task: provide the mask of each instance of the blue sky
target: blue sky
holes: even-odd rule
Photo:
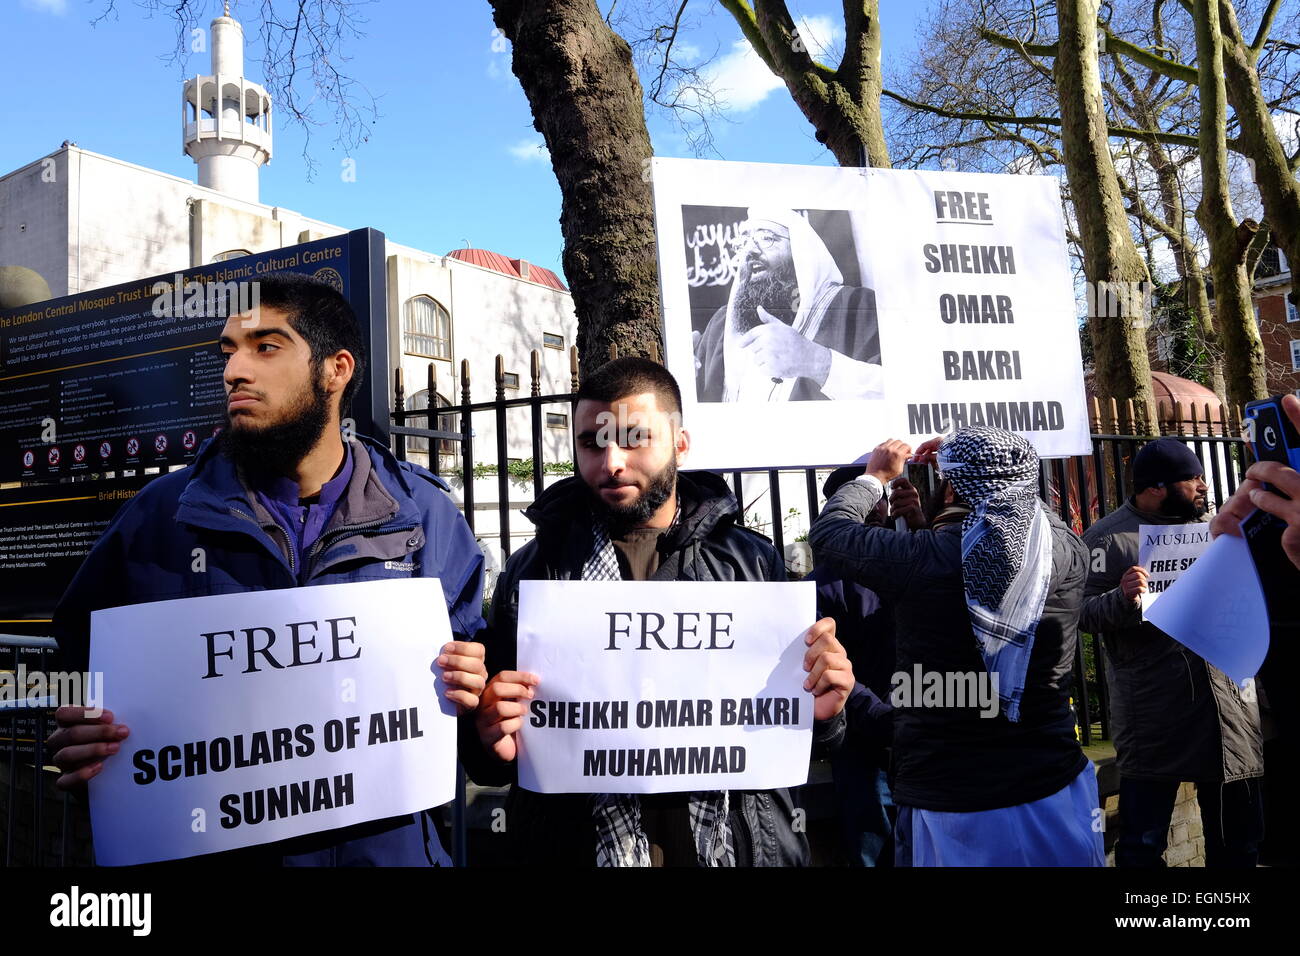
[[[400,242],[439,254],[470,243],[561,271],[560,194],[521,88],[511,72],[508,44],[495,33],[487,0],[379,0],[359,7],[366,36],[348,41],[346,71],[377,98],[379,114],[368,141],[349,152],[337,143],[331,115],[311,132],[310,153],[317,166],[312,179],[302,155],[306,133],[277,116],[273,162],[262,171],[260,200],[349,228],[373,226]],[[175,23],[164,16],[150,17],[131,0],[116,0],[117,14],[92,27],[90,21],[108,6],[108,0],[0,0],[0,35],[6,40],[0,80],[8,94],[0,102],[0,175],[54,151],[67,138],[83,148],[194,180],[197,166],[181,152],[179,106],[181,77],[209,70],[207,53],[192,54],[186,64],[166,62],[177,41]],[[729,105],[727,121],[715,124],[716,147],[726,160],[834,164],[784,90],[743,46],[735,23],[710,0],[692,0],[700,22],[681,41],[688,54],[716,52],[714,75]],[[886,62],[907,55],[923,5],[901,0],[881,0]],[[839,45],[840,2],[794,2],[790,9],[806,21],[810,47]],[[259,2],[235,0],[231,14],[243,22],[249,42],[246,71],[252,81],[262,80],[256,18]],[[650,129],[657,156],[691,156],[689,146],[669,122],[652,116]],[[203,24],[220,13],[220,2],[199,0]],[[355,181],[344,180],[343,160],[355,160]]]

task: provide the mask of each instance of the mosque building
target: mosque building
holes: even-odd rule
[[[67,143],[56,150],[0,177],[0,307],[17,306],[339,235],[366,225],[383,231],[383,222],[335,225],[260,199],[259,170],[271,161],[274,145],[274,105],[265,88],[244,75],[244,29],[227,11],[210,25],[210,73],[185,79],[179,100],[181,146],[197,165],[197,183]],[[570,391],[570,347],[576,343],[577,324],[570,293],[555,272],[487,249],[461,248],[440,255],[387,240],[385,247],[390,369],[403,368],[409,409],[428,407],[428,365],[435,366],[438,405],[461,402],[461,361],[470,362],[473,402],[495,397],[495,356],[503,355],[507,398],[529,394],[531,352],[539,352],[542,395]],[[567,408],[546,415],[546,460],[569,460],[571,444]],[[491,414],[475,420],[476,460],[495,461],[496,445]],[[531,456],[529,431],[524,410],[512,410],[510,457]],[[443,447],[446,466],[460,463],[454,445]],[[413,442],[417,461],[428,444]],[[446,415],[442,426],[455,427],[455,415]]]

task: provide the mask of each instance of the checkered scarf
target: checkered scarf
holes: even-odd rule
[[[593,794],[589,800],[597,837],[596,865],[600,867],[647,867],[651,864],[648,840],[641,826],[640,798],[633,794]],[[728,822],[729,796],[727,790],[690,793],[688,805],[690,827],[700,866],[735,866],[735,854]],[[611,581],[623,580],[615,551],[606,529],[599,521],[593,521],[593,548],[583,565],[582,580]]]
[[[955,490],[972,508],[962,524],[962,570],[968,614],[988,672],[997,677],[1002,711],[1010,721],[1018,720],[1035,633],[1043,612],[1052,570],[1052,531],[1037,493],[1038,455],[1023,437],[996,428],[973,426],[958,431],[942,443],[937,456],[940,472],[950,480]]]

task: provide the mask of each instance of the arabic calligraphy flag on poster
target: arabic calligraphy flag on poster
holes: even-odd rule
[[[887,436],[919,442],[953,426],[984,423],[1022,433],[1045,458],[1090,451],[1072,277],[1066,253],[1058,183],[1053,177],[789,166],[655,159],[653,173],[667,364],[683,386],[684,420],[694,435],[692,467],[724,468],[850,464]]]

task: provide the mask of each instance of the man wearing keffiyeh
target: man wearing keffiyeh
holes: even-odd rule
[[[680,421],[680,394],[675,380],[662,366],[641,358],[621,358],[607,364],[581,384],[575,414],[578,475],[553,485],[524,513],[537,527],[537,537],[512,555],[497,584],[484,641],[493,678],[485,689],[478,717],[479,746],[461,742],[461,758],[472,778],[483,785],[514,782],[515,734],[540,676],[514,670],[519,581],[543,579],[695,581],[785,581],[784,563],[769,540],[739,525],[740,510],[724,481],[709,473],[678,474],[691,442]],[[722,866],[807,864],[809,851],[787,790],[643,794],[537,794],[514,786],[506,802],[506,833],[516,862],[551,865],[606,866]],[[815,622],[804,635],[806,688],[813,693],[814,745],[834,750],[844,733],[843,707],[854,682],[848,659],[835,636],[833,619]]]
[[[1038,457],[1025,438],[997,429],[973,426],[922,444],[915,453],[903,441],[885,441],[870,454],[862,476],[838,490],[809,531],[815,560],[874,590],[895,610],[894,797],[899,809],[896,849],[898,865],[1104,865],[1095,774],[1078,743],[1068,697],[1088,558],[1080,539],[1037,499]],[[937,465],[951,500],[929,529],[911,532],[864,526],[863,519],[912,456],[914,462]],[[960,689],[992,684],[1001,706],[992,714]],[[899,696],[903,678],[921,675],[938,694]]]
[[[994,428],[975,426],[961,430],[940,445],[936,459],[940,474],[948,478],[957,494],[973,508],[962,522],[962,572],[968,613],[988,672],[999,677],[996,686],[1008,720],[1017,722],[1034,635],[1040,620],[1050,580],[1052,564],[1051,531],[1037,492],[1039,460],[1031,445],[1020,436]]]

